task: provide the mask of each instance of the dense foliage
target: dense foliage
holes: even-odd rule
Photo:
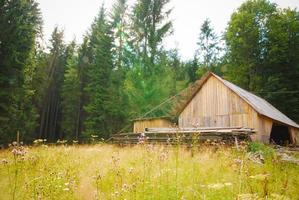
[[[183,62],[177,49],[166,49],[162,43],[173,31],[169,16],[172,11],[169,7],[169,0],[136,0],[132,7],[128,6],[127,0],[116,0],[110,11],[106,10],[103,4],[81,45],[74,41],[68,44],[64,41],[63,32],[57,26],[53,31],[49,48],[43,49],[40,44],[41,16],[36,0],[1,0],[0,5],[0,144],[4,144],[13,140],[19,131],[22,140],[28,142],[36,138],[44,138],[51,142],[61,139],[86,141],[90,137],[106,138],[125,127],[129,128],[130,120],[142,116],[169,97],[173,97],[193,82],[200,78],[206,71],[213,71],[246,89],[268,100],[293,119],[299,122],[299,11],[290,9],[279,9],[277,5],[265,0],[247,0],[233,14],[223,35],[216,35],[209,18],[202,24],[198,38],[197,49],[192,60]],[[150,112],[150,116],[169,115],[170,104]]]

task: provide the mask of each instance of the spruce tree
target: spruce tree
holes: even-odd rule
[[[220,50],[219,42],[220,42],[212,27],[211,28],[211,23],[209,19],[206,19],[203,23],[201,27],[201,31],[199,36],[199,40],[197,44],[198,46],[197,55],[196,55],[199,60],[200,67],[199,68],[197,72],[198,76],[200,77],[208,71],[212,71],[215,72],[219,70],[215,69],[218,67]]]
[[[85,121],[85,135],[97,135],[103,138],[107,138],[111,132],[111,109],[113,105],[111,104],[110,99],[111,74],[113,67],[111,51],[112,47],[111,27],[108,24],[104,7],[102,6],[100,11],[92,26],[89,47],[92,54],[92,60],[87,72],[88,80],[85,90],[88,94],[88,102],[85,107],[87,113],[87,117]]]
[[[55,27],[50,40],[51,44],[50,48],[50,52],[47,56],[46,61],[46,67],[45,71],[46,75],[45,81],[46,83],[44,92],[42,98],[42,106],[40,112],[40,117],[39,138],[45,138],[52,142],[63,138],[63,135],[61,129],[61,117],[62,112],[61,103],[61,90],[63,82],[64,76],[65,66],[66,60],[65,49],[65,45],[63,39],[63,31],[59,30],[58,27]]]
[[[170,9],[166,9],[166,7],[171,0],[138,0],[134,6],[132,16],[132,30],[131,35],[134,49],[136,53],[140,59],[146,74],[150,75],[155,72],[155,62],[157,61],[162,42],[167,35],[172,33],[172,22],[168,18],[168,17],[172,10]]]
[[[62,87],[62,132],[64,133],[64,137],[69,139],[78,140],[79,137],[77,129],[78,129],[78,115],[80,114],[79,110],[81,94],[80,89],[80,82],[78,66],[78,59],[76,53],[76,45],[74,41],[69,45],[67,46],[66,51],[66,64],[65,68],[64,81]]]
[[[32,134],[36,125],[35,119],[36,113],[32,105],[32,98],[33,92],[31,82],[35,66],[34,57],[34,53],[36,41],[41,29],[41,19],[37,1],[32,0],[1,0],[0,5],[0,86],[0,143],[6,143],[14,138],[19,130],[22,136]]]

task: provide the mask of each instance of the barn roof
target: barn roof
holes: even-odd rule
[[[268,102],[262,98],[255,95],[224,79],[214,74],[215,73],[208,72],[199,82],[198,88],[195,92],[187,102],[183,108],[182,112],[185,108],[201,88],[208,79],[212,76],[216,78],[220,81],[231,90],[250,105],[252,106],[255,111],[262,115],[270,118],[274,120],[293,127],[299,128],[299,125],[293,121],[273,106]]]

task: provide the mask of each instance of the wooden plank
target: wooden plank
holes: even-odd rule
[[[237,127],[204,127],[192,128],[188,127],[176,128],[163,128],[165,127],[159,128],[155,127],[153,128],[149,128],[145,131],[165,131],[182,130],[196,131],[199,130],[235,130],[239,129],[244,130],[254,130],[251,128],[247,128],[239,126],[235,126]]]

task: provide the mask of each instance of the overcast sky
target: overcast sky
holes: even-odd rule
[[[171,0],[170,6],[174,8],[170,19],[173,20],[174,32],[172,36],[169,36],[165,42],[165,46],[168,48],[178,47],[182,59],[191,59],[193,56],[196,48],[196,44],[200,28],[201,25],[206,18],[210,19],[214,28],[216,33],[220,34],[224,31],[231,14],[245,1],[243,0]],[[65,30],[65,37],[66,41],[70,41],[75,37],[78,43],[82,41],[82,37],[89,28],[100,7],[104,0],[37,0],[39,2],[43,17],[44,25],[44,33],[45,39],[49,39],[55,25],[57,25]],[[299,0],[273,0],[271,1],[277,3],[279,7],[284,8],[290,7],[295,8],[299,8]],[[109,9],[115,0],[105,0],[105,5]]]

